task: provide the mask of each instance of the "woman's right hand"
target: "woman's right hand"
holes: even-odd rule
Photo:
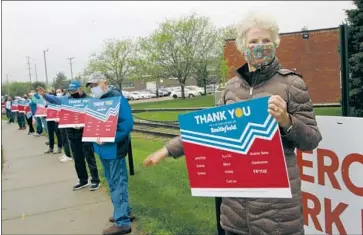
[[[38,93],[43,96],[45,92],[45,89],[44,88],[39,86],[37,89]]]
[[[163,148],[153,153],[146,158],[143,163],[145,167],[149,167],[149,166],[157,164],[162,160],[165,158],[167,158],[169,154],[167,149],[168,148],[164,147]]]

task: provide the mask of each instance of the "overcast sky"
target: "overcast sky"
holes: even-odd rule
[[[61,2],[46,1],[32,2],[2,1],[2,80],[6,80],[6,74],[10,75],[8,80],[29,81],[26,56],[30,56],[32,80],[35,81],[35,73],[34,64],[37,65],[38,81],[45,81],[43,50],[49,48],[47,55],[48,77],[50,82],[58,72],[64,72],[70,79],[70,69],[68,57],[76,57],[73,61],[73,72],[74,76],[82,72],[90,55],[101,50],[103,41],[109,38],[120,38],[146,36],[155,29],[164,18],[177,17],[188,14],[193,11],[200,15],[210,17],[217,27],[226,26],[237,22],[247,13],[254,10],[265,11],[275,15],[281,32],[300,31],[303,26],[313,29],[336,27],[346,18],[344,10],[355,8],[351,1],[324,1],[289,2],[285,1],[275,2],[253,2],[237,1],[229,2],[225,1],[217,2],[180,1],[168,2],[143,2],[139,1],[129,2],[123,1],[117,2],[91,1],[75,2],[71,1]]]

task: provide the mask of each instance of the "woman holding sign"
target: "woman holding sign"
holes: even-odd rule
[[[260,97],[269,96],[267,112],[274,117],[278,123],[290,182],[292,198],[246,198],[226,197],[222,199],[220,223],[228,235],[239,234],[304,234],[304,225],[302,209],[301,186],[301,181],[295,153],[295,148],[306,151],[315,149],[322,138],[318,129],[309,93],[306,85],[299,74],[287,69],[283,69],[278,59],[275,55],[280,42],[279,35],[279,28],[274,19],[261,15],[251,14],[237,28],[237,35],[236,42],[238,50],[243,54],[247,63],[237,70],[237,76],[229,80],[218,105],[232,104],[239,101],[252,99]],[[156,164],[169,156],[177,158],[184,154],[183,147],[180,136],[169,141],[163,148],[147,157],[144,163],[145,167]]]

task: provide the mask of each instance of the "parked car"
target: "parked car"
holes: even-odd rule
[[[138,100],[143,99],[142,95],[138,92],[134,91],[136,92],[130,92],[129,97],[130,95],[130,100]]]
[[[181,89],[180,86],[176,86],[178,87],[167,87],[162,89],[164,89],[170,92],[170,93],[176,90],[180,90]]]
[[[158,96],[161,97],[169,96],[171,92],[167,90],[164,88],[159,88],[158,91]],[[156,95],[156,89],[148,89],[147,91],[152,93]]]
[[[186,86],[186,88],[192,90],[197,91],[200,95],[204,95],[204,88],[198,86],[192,85],[188,86]]]
[[[192,98],[200,95],[198,91],[192,90],[185,88],[184,91],[185,98],[186,97]],[[170,96],[174,98],[175,99],[180,98],[182,97],[181,88],[179,90],[175,90],[171,92]]]
[[[169,96],[171,92],[163,88],[161,88],[157,91],[159,92],[159,96],[163,97],[168,96]]]
[[[146,99],[155,98],[157,97],[156,94],[154,94],[146,90],[138,92],[141,94],[142,98]]]

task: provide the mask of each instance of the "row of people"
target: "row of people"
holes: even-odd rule
[[[66,134],[70,147],[71,154],[73,155],[75,169],[78,179],[78,183],[72,189],[77,190],[90,186],[91,191],[97,190],[100,186],[100,180],[95,155],[99,155],[104,171],[105,177],[109,186],[114,210],[113,215],[108,220],[114,224],[104,230],[102,234],[125,234],[131,232],[131,222],[134,218],[131,207],[128,200],[128,173],[125,158],[128,152],[128,148],[130,139],[130,133],[133,127],[133,120],[130,107],[126,98],[122,96],[121,92],[108,86],[108,82],[102,73],[93,73],[86,85],[90,87],[94,97],[100,99],[117,96],[121,96],[121,101],[117,126],[115,141],[114,143],[104,143],[100,142],[94,143],[86,142],[82,142],[83,128],[61,128]],[[63,99],[81,99],[90,97],[84,91],[80,81],[74,80],[69,85],[68,90],[69,94],[65,96],[46,92],[44,88],[40,87],[37,89],[40,96],[49,103],[56,105],[61,105]],[[89,178],[86,166],[86,161],[88,166],[91,177],[91,184],[89,184]]]

